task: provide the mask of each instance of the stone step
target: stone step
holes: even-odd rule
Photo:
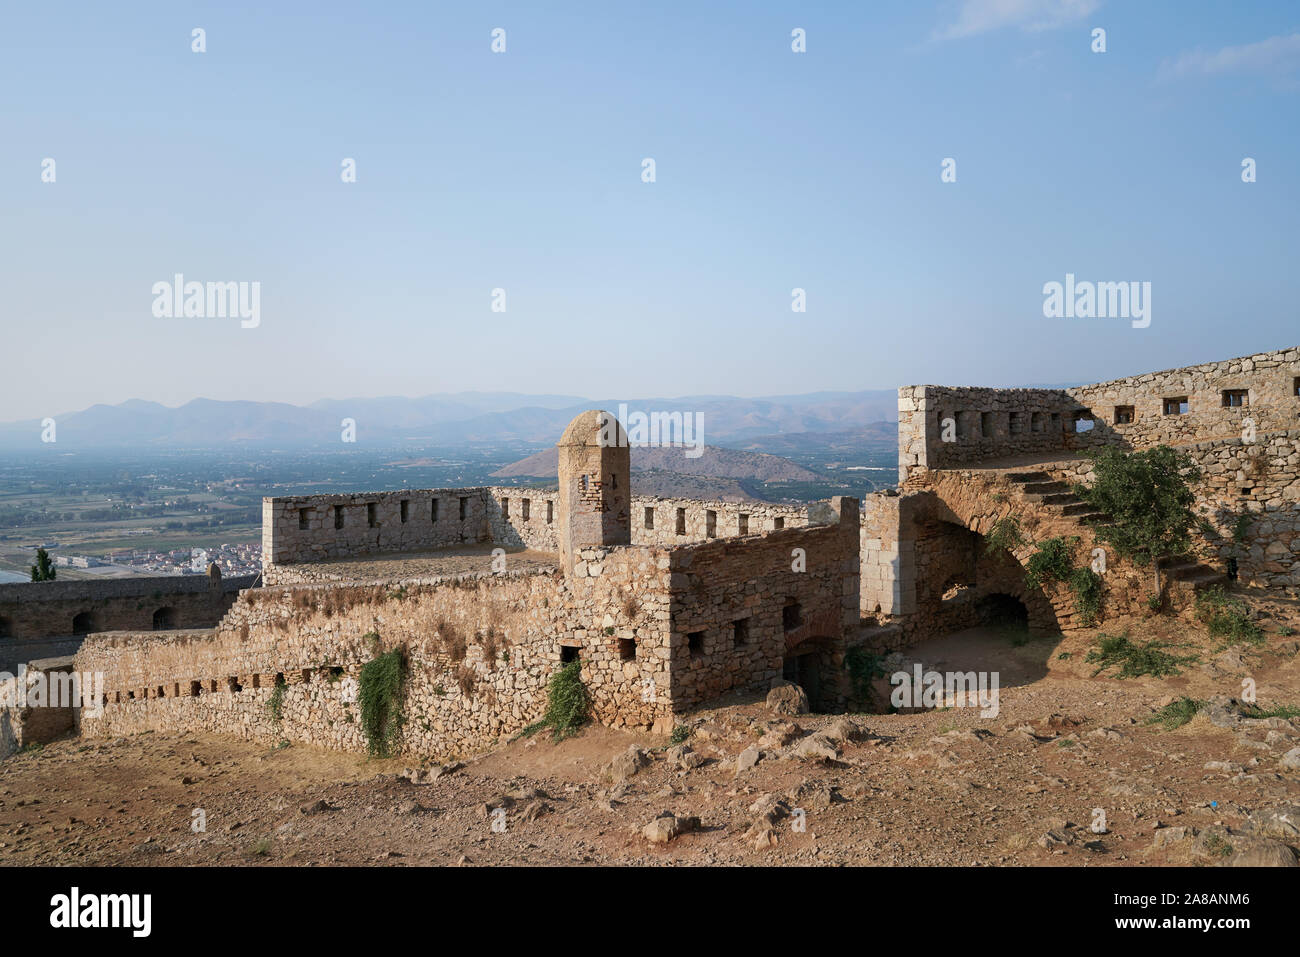
[[[1064,505],[1060,510],[1063,515],[1079,518],[1086,515],[1090,515],[1101,514],[1096,512],[1094,507],[1088,503],[1076,500],[1075,502]]]
[[[1047,473],[1040,471],[1030,471],[1028,472],[1010,472],[1006,473],[1006,477],[1009,481],[1019,484],[1034,482],[1050,481],[1051,477]]]
[[[1070,492],[1058,492],[1041,495],[1026,495],[1025,500],[1049,506],[1070,506],[1084,503]]]
[[[1107,513],[1099,511],[1092,511],[1090,512],[1074,515],[1079,522],[1094,525],[1109,525],[1113,524],[1113,518]]]
[[[1045,481],[1043,482],[1032,482],[1023,484],[1023,491],[1027,494],[1045,494],[1071,491],[1067,483],[1060,481]]]

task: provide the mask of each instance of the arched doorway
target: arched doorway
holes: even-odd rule
[[[88,634],[95,629],[95,625],[93,613],[89,611],[85,611],[75,615],[72,622],[72,633],[75,635],[83,635]]]
[[[176,628],[176,613],[174,608],[168,607],[163,607],[156,610],[153,614],[152,620],[153,630],[167,630]]]

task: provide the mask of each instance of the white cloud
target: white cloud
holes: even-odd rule
[[[1100,7],[1100,0],[962,0],[955,21],[935,31],[935,39],[958,39],[1009,27],[1015,27],[1025,31],[1036,31],[1056,28],[1085,17]]]
[[[1213,75],[1238,72],[1285,73],[1300,69],[1300,32],[1286,36],[1276,36],[1254,43],[1225,47],[1213,53],[1197,50],[1184,53],[1172,61],[1165,61],[1160,72],[1165,78],[1192,75]]]

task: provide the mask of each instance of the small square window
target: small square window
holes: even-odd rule
[[[782,610],[782,617],[783,629],[786,631],[794,630],[802,625],[801,606],[792,600],[786,603]]]
[[[1092,415],[1086,412],[1079,412],[1074,414],[1073,419],[1073,429],[1076,434],[1082,434],[1090,431],[1095,427],[1095,422]]]
[[[746,645],[749,639],[749,619],[742,619],[733,622],[733,643],[734,647],[740,647]]]
[[[1165,416],[1187,414],[1189,408],[1188,399],[1185,395],[1180,397],[1166,397],[1163,401],[1163,413]]]
[[[636,657],[636,640],[629,638],[620,638],[618,641],[618,648],[620,660],[625,661],[633,661]]]
[[[694,632],[688,634],[688,650],[691,655],[703,654],[705,632],[700,631]]]
[[[1222,406],[1231,408],[1242,407],[1247,407],[1249,403],[1248,390],[1224,390],[1222,393]]]
[[[773,526],[774,530],[780,530],[784,528],[785,521],[784,517],[778,517],[774,519]]]
[[[1116,406],[1114,410],[1114,424],[1132,424],[1135,419],[1135,406]]]
[[[561,664],[568,664],[579,660],[580,649],[578,647],[565,645],[560,648]]]

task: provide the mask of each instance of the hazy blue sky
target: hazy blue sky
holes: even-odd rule
[[[92,3],[6,4],[0,16],[0,246],[4,322],[0,420],[35,417],[136,396],[176,404],[197,397],[287,400],[467,390],[557,391],[591,395],[766,394],[891,387],[904,383],[1003,384],[1096,380],[1299,343],[1300,3],[967,0],[963,2],[683,3]],[[1152,321],[1044,319],[1042,285],[1070,272],[1085,280],[1152,282]],[[244,330],[236,319],[154,317],[152,285],[177,273],[198,281],[260,281],[261,326]],[[791,288],[807,289],[807,313],[791,312]],[[943,158],[956,158],[957,183],[939,181]],[[1256,159],[1258,182],[1242,183],[1242,158]],[[340,181],[343,158],[357,160],[357,183]],[[806,30],[807,53],[791,52],[792,29]],[[506,289],[506,313],[490,311],[493,288]],[[191,52],[192,28],[206,30],[206,53]],[[491,53],[492,29],[506,30],[506,53]],[[1105,54],[1090,51],[1095,27],[1107,30]],[[644,157],[656,160],[657,182],[641,182]],[[56,160],[56,183],[42,183],[42,159]]]

